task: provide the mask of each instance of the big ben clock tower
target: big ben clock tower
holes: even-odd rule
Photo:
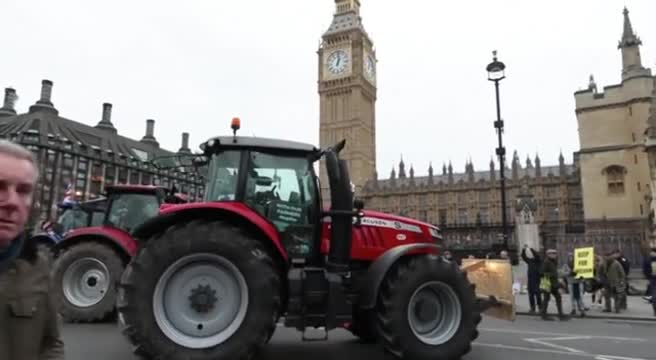
[[[347,160],[351,179],[358,194],[366,182],[376,176],[375,118],[376,84],[376,59],[373,43],[363,27],[360,15],[360,0],[335,0],[336,10],[333,20],[328,30],[323,34],[321,46],[318,51],[319,67],[318,89],[320,97],[320,147],[327,147],[346,138],[346,145],[341,154],[341,158]],[[322,195],[329,203],[328,181],[323,161],[320,168]]]

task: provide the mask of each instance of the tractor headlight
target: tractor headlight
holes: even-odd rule
[[[441,238],[441,236],[438,230],[433,228],[429,228],[429,231],[432,237],[435,238]]]

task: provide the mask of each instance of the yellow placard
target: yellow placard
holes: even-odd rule
[[[593,247],[587,247],[585,248],[581,248],[575,249],[574,264],[574,270],[576,273],[576,278],[590,279],[594,277],[595,260]]]

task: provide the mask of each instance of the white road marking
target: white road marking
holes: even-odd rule
[[[635,358],[615,356],[609,355],[591,354],[583,352],[572,352],[550,349],[534,348],[518,346],[498,344],[493,344],[476,342],[471,345],[475,346],[486,347],[501,349],[522,351],[540,353],[548,353],[562,355],[574,356],[590,358],[596,360],[648,360],[643,358]]]
[[[548,353],[564,355],[578,356],[591,357],[595,355],[583,353],[577,353],[566,351],[561,351],[553,349],[534,348],[510,345],[496,344],[483,343],[475,342],[471,345],[476,346],[489,347],[494,348],[523,351],[544,353]]]
[[[606,340],[630,342],[640,342],[647,341],[647,339],[605,336],[583,335],[545,332],[504,329],[478,328],[482,331],[501,333],[532,335],[542,335],[542,337],[524,338],[523,340],[533,344],[541,345],[547,348],[537,348],[497,344],[492,344],[476,342],[472,345],[503,349],[556,354],[562,355],[581,356],[598,360],[645,360],[647,359],[598,354],[593,354],[570,347],[551,343],[557,341],[592,340]]]
[[[518,334],[541,335],[561,337],[563,336],[568,337],[575,337],[589,339],[617,340],[620,341],[634,341],[638,342],[643,341],[647,341],[646,339],[638,338],[615,337],[607,336],[584,335],[582,334],[560,333],[532,331],[522,330],[502,329],[482,328],[477,329],[481,331],[503,333]]]
[[[564,351],[568,351],[572,353],[586,353],[580,350],[565,346],[550,343],[546,340],[556,341],[561,340],[579,340],[581,337],[575,337],[570,337],[548,338],[526,338],[522,340],[524,340],[533,343],[539,344],[548,347],[552,347]]]

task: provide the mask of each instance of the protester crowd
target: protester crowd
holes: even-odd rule
[[[544,260],[536,249],[525,246],[521,252],[521,257],[528,267],[527,272],[527,287],[531,314],[538,311],[544,320],[553,320],[547,313],[551,296],[555,300],[558,316],[562,320],[570,319],[568,315],[579,315],[583,317],[590,308],[585,301],[585,294],[589,292],[591,299],[591,304],[598,304],[603,306],[603,312],[611,312],[620,313],[628,309],[627,298],[629,287],[628,276],[631,270],[630,263],[622,254],[620,250],[614,250],[596,257],[596,262],[592,278],[585,279],[575,271],[574,254],[569,254],[566,260],[559,264],[558,254],[555,249],[547,249]],[[643,265],[643,273],[648,282],[647,295],[645,299],[651,303],[656,317],[656,299],[653,295],[656,291],[656,248],[652,248],[649,254],[645,258]],[[566,314],[563,309],[562,302],[562,294],[569,294],[571,306],[570,314]]]

